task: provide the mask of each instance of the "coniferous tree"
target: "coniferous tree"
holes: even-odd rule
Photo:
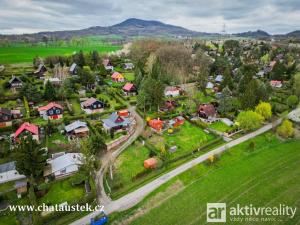
[[[43,96],[45,100],[52,101],[56,99],[56,91],[53,85],[50,81],[47,81],[46,85],[45,86],[44,96]]]

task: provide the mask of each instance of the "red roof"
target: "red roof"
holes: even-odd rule
[[[60,105],[54,102],[52,102],[48,104],[49,105],[43,106],[38,108],[38,111],[46,111],[54,107],[62,109],[64,108]]]
[[[123,90],[128,91],[130,91],[134,86],[134,84],[130,83],[126,83],[123,88]]]
[[[271,80],[270,83],[271,85],[275,85],[282,84],[282,81],[276,80]]]
[[[39,131],[38,133],[38,126],[37,126],[33,124],[31,124],[27,122],[26,122],[22,124],[15,133],[14,137],[16,138],[25,130],[26,130],[32,133],[33,134],[38,135]]]

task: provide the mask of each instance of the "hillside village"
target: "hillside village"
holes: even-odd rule
[[[296,139],[300,137],[299,111],[300,85],[299,49],[273,40],[242,39],[201,40],[195,39],[178,40],[141,39],[133,42],[127,54],[100,54],[96,51],[86,52],[80,51],[69,56],[61,55],[42,57],[36,56],[31,65],[13,64],[0,65],[0,209],[10,204],[75,204],[96,203],[96,199],[104,199],[100,195],[104,191],[108,199],[117,199],[129,193],[144,184],[194,158],[250,133],[270,123],[275,124],[271,132],[282,140]],[[8,221],[22,221],[18,224],[27,224],[23,221],[31,220],[38,224],[51,224],[55,220],[64,220],[68,213],[45,213],[35,214],[31,217],[22,212],[0,212],[1,217]],[[219,155],[211,155],[206,163],[217,163]],[[84,216],[73,213],[71,221]],[[255,148],[256,143],[251,141],[249,148]],[[103,182],[98,182],[100,176]],[[280,120],[279,126],[275,125]]]

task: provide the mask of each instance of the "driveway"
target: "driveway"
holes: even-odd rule
[[[131,113],[131,115],[135,118],[136,124],[135,132],[130,136],[128,140],[124,143],[116,150],[112,152],[109,152],[102,157],[101,162],[101,167],[99,171],[98,171],[96,175],[96,179],[98,195],[98,202],[100,202],[100,204],[108,204],[112,201],[111,200],[105,191],[103,182],[104,180],[104,176],[109,166],[113,164],[114,160],[129,146],[140,136],[144,129],[145,124],[143,119],[140,116],[135,110],[135,107],[129,107],[128,109]]]

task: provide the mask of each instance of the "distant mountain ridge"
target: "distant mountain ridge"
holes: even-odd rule
[[[35,39],[40,40],[45,36],[49,36],[54,37],[61,39],[67,39],[76,36],[103,35],[120,35],[125,37],[142,36],[147,36],[151,37],[156,36],[180,36],[184,37],[211,36],[221,35],[220,34],[214,33],[199,32],[190,30],[183,27],[162,23],[163,22],[152,20],[143,20],[134,18],[130,18],[120,23],[110,26],[105,27],[99,26],[95,26],[84,29],[78,30],[52,31],[54,32],[41,32],[33,34],[13,35],[0,35],[0,39],[5,38],[11,40],[18,40],[24,38],[31,38]],[[261,30],[251,31],[240,33],[233,34],[234,36],[241,37],[264,38],[269,38],[273,36],[265,31]],[[275,35],[282,37],[293,37],[300,38],[300,30],[294,31],[287,34],[279,35]]]
[[[243,37],[263,38],[265,38],[273,36],[271,35],[265,31],[261,30],[256,30],[258,31],[251,31],[240,33],[233,34],[236,36]]]

